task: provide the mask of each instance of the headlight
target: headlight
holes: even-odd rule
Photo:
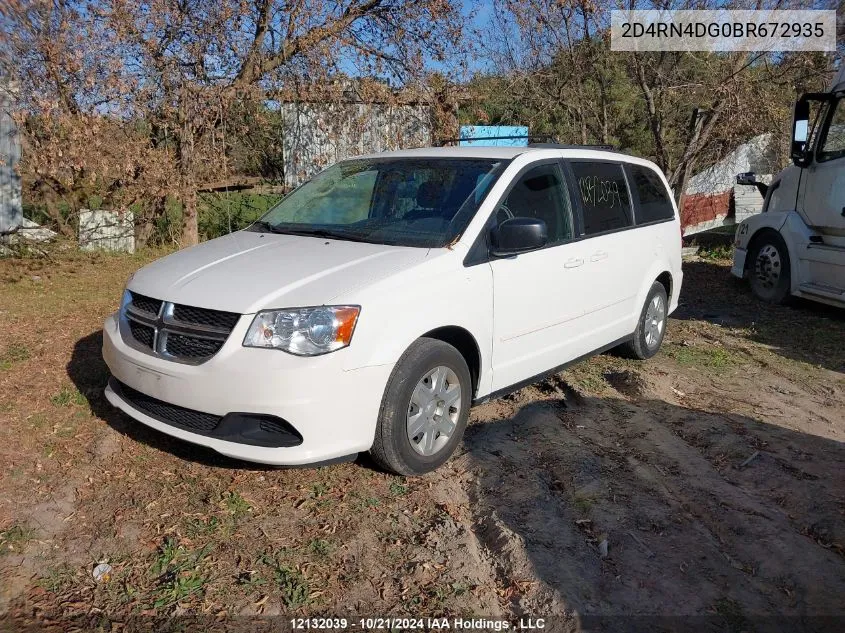
[[[280,349],[289,353],[302,356],[314,356],[337,350],[347,346],[351,340],[360,310],[359,306],[324,306],[320,307],[262,311],[256,315],[243,341],[243,346]]]
[[[122,315],[124,314],[128,305],[131,301],[131,294],[128,290],[124,290],[121,300],[119,310],[119,314]]]
[[[131,301],[131,294],[128,290],[128,286],[134,277],[136,273],[132,273],[129,277],[124,287],[119,310],[119,314],[123,315],[127,306]]]

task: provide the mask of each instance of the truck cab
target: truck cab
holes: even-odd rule
[[[802,96],[795,104],[791,150],[792,164],[782,171],[768,187],[756,182],[753,173],[740,174],[737,179],[738,184],[756,184],[765,195],[763,212],[738,224],[735,241],[736,247],[732,272],[735,276],[748,279],[753,293],[762,300],[779,304],[793,295],[837,306],[845,306],[845,65],[843,65],[829,90],[823,93],[809,93]]]

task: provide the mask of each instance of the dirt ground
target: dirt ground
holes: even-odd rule
[[[278,621],[257,615],[468,616],[510,620],[545,617],[551,630],[663,630],[756,631],[845,630],[845,312],[804,302],[786,307],[762,306],[728,275],[728,261],[687,261],[683,292],[660,355],[642,364],[605,354],[507,397],[476,408],[459,455],[438,472],[413,480],[384,474],[366,460],[315,469],[275,469],[235,462],[148,430],[112,409],[101,396],[108,373],[99,355],[101,319],[114,310],[127,275],[156,254],[133,256],[63,254],[51,260],[1,260],[0,273],[0,629],[13,630],[28,624],[49,629],[233,628],[250,629]],[[112,566],[108,578],[96,583],[91,572],[102,561]]]

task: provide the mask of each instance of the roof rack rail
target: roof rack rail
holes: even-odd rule
[[[560,149],[585,149],[605,151],[617,151],[613,145],[605,144],[563,144],[555,142],[546,142],[542,143],[529,143],[529,147],[539,148]]]
[[[448,144],[457,143],[464,141],[520,140],[526,140],[528,147],[538,148],[561,149],[585,149],[609,151],[617,151],[614,146],[606,144],[563,144],[557,141],[554,137],[549,135],[541,136],[512,135],[508,136],[472,137],[466,137],[447,139],[443,139],[436,142],[434,146],[442,147]]]
[[[437,147],[442,147],[448,144],[455,143],[459,143],[462,141],[481,141],[504,140],[527,140],[528,144],[541,143],[555,143],[558,141],[553,137],[548,135],[542,136],[511,135],[507,136],[471,137],[463,137],[447,139],[442,139],[433,144]]]

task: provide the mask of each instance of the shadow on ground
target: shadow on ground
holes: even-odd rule
[[[471,495],[477,536],[490,550],[506,585],[506,578],[540,578],[543,584],[533,600],[515,597],[514,612],[530,615],[551,604],[555,613],[577,610],[584,630],[642,630],[771,631],[840,630],[845,621],[845,519],[843,515],[845,444],[775,426],[741,415],[714,414],[652,399],[632,400],[567,397],[525,404],[521,407],[484,409],[481,422],[471,425],[465,438],[466,456],[478,477]],[[832,620],[807,620],[826,615],[840,616]]]
[[[677,319],[707,321],[722,327],[746,329],[749,340],[766,345],[785,357],[824,367],[830,370],[845,373],[845,310],[801,299],[794,299],[787,305],[770,305],[756,299],[751,293],[746,283],[732,277],[725,266],[705,261],[684,262],[684,280],[678,309],[672,316]]]

